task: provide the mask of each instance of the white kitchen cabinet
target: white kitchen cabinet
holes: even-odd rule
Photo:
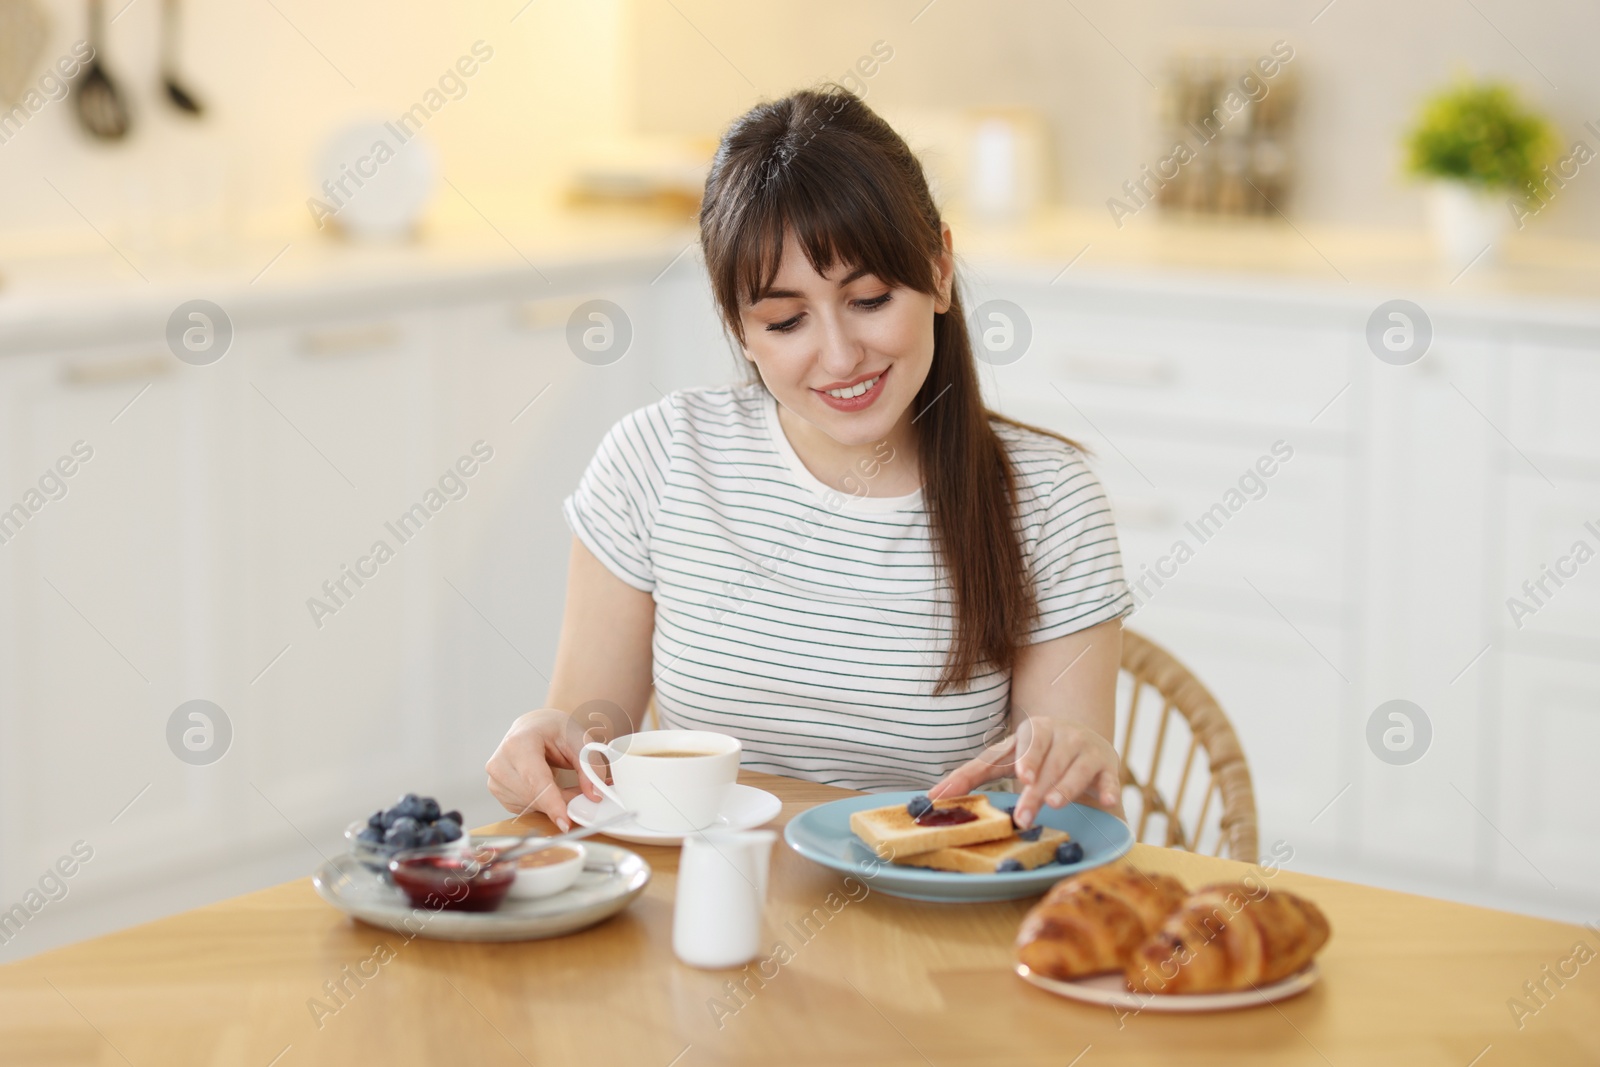
[[[1321,317],[1295,326],[1272,304],[1129,295],[1109,297],[1072,286],[1051,288],[995,285],[975,299],[1009,299],[1026,309],[1035,333],[1029,351],[1013,364],[983,368],[995,406],[1018,418],[1068,434],[1088,446],[1117,518],[1124,568],[1140,606],[1128,623],[1172,650],[1216,694],[1237,728],[1254,776],[1264,847],[1279,839],[1292,844],[1301,868],[1334,871],[1353,849],[1358,812],[1343,794],[1360,772],[1353,732],[1362,677],[1352,610],[1356,579],[1355,536],[1367,500],[1357,480],[1351,427],[1359,425],[1362,371],[1349,341]]]
[[[556,636],[569,538],[558,508],[610,421],[655,398],[648,362],[670,338],[656,323],[655,266],[580,276],[555,286],[506,282],[341,300],[230,302],[235,342],[220,362],[191,368],[166,352],[156,315],[108,331],[125,339],[9,351],[0,365],[0,494],[21,491],[80,436],[96,449],[62,501],[50,503],[1,553],[0,804],[30,818],[5,820],[0,835],[0,896],[12,900],[76,839],[88,839],[97,856],[20,952],[71,939],[62,931],[132,921],[244,887],[228,869],[280,881],[337,848],[341,826],[406,789],[430,790],[486,819],[495,809],[482,792],[482,762],[513,716],[542,699]],[[600,368],[578,361],[565,342],[566,317],[578,301],[599,295],[623,304],[635,319],[635,344],[621,363]],[[185,766],[165,746],[165,720],[182,700],[213,699],[232,720],[232,748],[213,766]],[[404,540],[392,528],[433,489],[445,503]],[[395,553],[358,587],[345,573],[382,538]],[[495,454],[457,487],[440,481],[480,441]],[[313,597],[338,609],[315,622],[306,604]],[[180,876],[184,891],[142,891]],[[82,619],[42,579],[47,576],[83,612]],[[340,605],[322,585],[343,583]]]
[[[461,502],[425,495],[451,460],[440,454],[434,426],[433,355],[439,325],[435,311],[396,308],[299,322],[242,324],[228,363],[230,400],[237,412],[241,560],[246,621],[238,673],[227,689],[240,707],[242,759],[256,787],[295,820],[374,807],[396,777],[419,781],[430,766],[436,707],[432,654],[442,602],[438,573],[443,530],[461,519]]]
[[[1513,366],[1506,432],[1509,438],[1530,453],[1576,458],[1600,465],[1600,433],[1595,432],[1596,412],[1600,410],[1600,364],[1597,360],[1597,338],[1574,330],[1572,342],[1556,345],[1542,339],[1512,338],[1509,354]]]
[[[1600,648],[1600,526],[1600,468],[1591,479],[1563,474],[1554,488],[1536,473],[1511,469],[1504,480],[1505,574],[1493,576],[1489,597],[1493,622],[1500,635],[1515,646],[1531,646],[1571,640],[1588,641]]]
[[[559,506],[614,420],[676,388],[740,380],[740,363],[721,333],[700,264],[668,255],[589,262],[543,281],[524,269],[441,275],[425,284],[239,298],[233,350],[216,365],[189,368],[164,352],[161,308],[89,331],[61,322],[51,343],[0,341],[0,505],[18,496],[76,438],[91,441],[97,455],[0,555],[0,809],[30,816],[0,819],[0,893],[10,900],[74,839],[95,841],[98,856],[57,916],[191,869],[302,873],[348,821],[407,788],[483,803],[482,763],[510,720],[543,697],[559,629],[569,537]],[[1382,365],[1364,347],[1364,298],[1073,274],[1057,285],[996,269],[967,306],[998,296],[1023,306],[1035,333],[1029,354],[1011,366],[979,368],[988,399],[1002,411],[1083,439],[1116,510],[1128,578],[1136,582],[1281,439],[1295,454],[1145,602],[1130,624],[1168,647],[1213,690],[1235,723],[1255,777],[1264,844],[1291,843],[1297,869],[1562,914],[1594,898],[1597,828],[1585,792],[1600,692],[1600,559],[1590,564],[1518,630],[1503,601],[1600,515],[1600,426],[1592,418],[1597,331],[1527,313],[1479,318],[1468,304],[1437,310],[1435,349],[1410,368]],[[215,699],[233,719],[235,749],[213,767],[185,767],[165,749],[163,723],[181,700]],[[1417,701],[1433,720],[1433,745],[1417,764],[1390,767],[1371,754],[1364,733],[1373,708],[1392,697]],[[629,353],[609,366],[579,361],[565,339],[571,309],[594,297],[622,305],[634,331]],[[386,528],[481,439],[495,455],[404,545]],[[382,537],[397,551],[318,628],[305,605]],[[150,896],[127,916],[154,915],[178,898]],[[109,818],[147,783],[151,786],[114,826]]]
[[[4,362],[5,495],[8,506],[80,440],[93,457],[79,462],[64,497],[46,504],[4,547],[9,625],[3,789],[13,828],[0,874],[8,888],[30,881],[80,838],[96,851],[73,887],[75,903],[104,897],[132,879],[150,876],[185,839],[192,846],[205,821],[199,816],[237,794],[234,782],[196,777],[165,747],[166,718],[181,701],[206,694],[226,650],[216,628],[226,609],[218,547],[226,541],[213,461],[226,424],[211,409],[212,390],[197,369],[178,364],[160,343],[134,339],[8,356]]]
[[[1494,788],[1493,767],[1484,765],[1485,637],[1480,597],[1489,549],[1488,511],[1494,492],[1494,456],[1502,444],[1491,422],[1497,395],[1490,370],[1498,345],[1487,333],[1436,320],[1433,347],[1419,363],[1395,367],[1373,359],[1365,399],[1367,415],[1359,476],[1369,503],[1358,549],[1364,562],[1359,590],[1361,657],[1366,667],[1354,724],[1360,758],[1356,783],[1345,803],[1358,818],[1352,842],[1352,861],[1367,878],[1397,877],[1469,884],[1482,878],[1488,861],[1456,790],[1472,795]],[[1428,720],[1430,740],[1416,761],[1394,766],[1380,757],[1367,738],[1368,723],[1381,706],[1396,699],[1416,704]],[[1385,715],[1380,730],[1396,724]]]
[[[439,739],[463,764],[480,768],[512,720],[545,698],[559,626],[569,536],[559,510],[560,499],[575,485],[588,456],[580,442],[604,419],[605,399],[624,393],[616,385],[637,367],[631,349],[618,366],[591,366],[580,361],[568,347],[566,332],[569,316],[586,300],[600,296],[637,308],[637,299],[570,286],[538,285],[467,303],[450,311],[448,340],[440,346],[436,375],[441,437],[460,451],[481,439],[494,449],[494,459],[480,468],[457,522],[445,531],[446,552],[439,579],[441,685],[450,696],[451,737]]]
[[[1575,578],[1521,634],[1506,636],[1503,587],[1570,546],[1586,519],[1600,519],[1600,435],[1586,399],[1600,380],[1585,334],[1517,319],[1478,317],[1471,307],[1434,308],[1434,343],[1424,360],[1402,368],[1381,363],[1367,349],[1362,332],[1368,308],[1282,294],[1253,298],[1073,279],[1053,288],[999,274],[973,300],[1009,299],[1023,308],[1034,331],[1029,353],[1013,364],[981,368],[994,405],[1014,416],[1073,435],[1088,445],[1117,515],[1125,569],[1142,602],[1129,624],[1167,645],[1213,689],[1232,718],[1250,757],[1265,840],[1290,840],[1304,869],[1502,904],[1529,890],[1500,882],[1506,850],[1488,825],[1516,786],[1500,755],[1514,691],[1502,692],[1503,655],[1514,649],[1600,652],[1600,569],[1592,587]],[[1429,715],[1433,735],[1425,757],[1402,767],[1379,760],[1366,740],[1368,718],[1388,699],[1411,699]],[[1259,500],[1249,500],[1202,542],[1193,523],[1277,439],[1295,448]],[[1150,572],[1181,538],[1195,553],[1161,582]]]
[[[1033,342],[1017,368],[1035,367],[1081,408],[1118,411],[1156,435],[1180,435],[1197,424],[1230,431],[1250,424],[1302,428],[1350,382],[1345,338],[1331,330],[1272,321],[1270,309],[1241,308],[1234,300],[1208,308],[1183,302],[1177,314],[1161,300],[1149,300],[1146,307],[1128,306],[1119,315],[1106,308],[1088,310],[1067,294],[1021,290],[1013,298],[1026,309],[1032,307]],[[1330,408],[1317,422],[1324,430],[1343,428],[1351,410],[1349,405]]]
[[[1504,658],[1505,683],[1497,761],[1504,774],[1492,825],[1462,804],[1462,812],[1494,855],[1494,881],[1511,896],[1540,901],[1552,900],[1592,911],[1600,902],[1600,807],[1595,804],[1594,759],[1600,748],[1600,664],[1592,654],[1579,659],[1513,653]],[[1484,808],[1485,798],[1472,796],[1474,803]]]
[[[551,294],[544,286],[474,301],[447,311],[446,335],[436,352],[435,389],[440,438],[462,453],[480,439],[493,449],[494,458],[474,474],[458,522],[442,530],[444,549],[439,577],[440,686],[450,699],[447,735],[436,738],[441,749],[466,766],[480,767],[513,718],[536,705],[548,684],[549,658],[559,620],[550,607],[561,602],[565,571],[553,565],[559,543],[550,522],[551,498],[571,458],[562,447],[564,423],[585,401],[573,384],[577,364],[565,344],[565,321],[581,299],[569,290]]]
[[[1174,652],[1222,703],[1236,729],[1251,770],[1260,820],[1261,847],[1265,854],[1280,839],[1291,843],[1298,858],[1294,868],[1323,872],[1338,864],[1345,846],[1349,796],[1339,797],[1355,774],[1346,738],[1351,724],[1350,688],[1339,673],[1351,674],[1347,647],[1339,629],[1295,619],[1293,627],[1272,613],[1219,616],[1215,610],[1198,611],[1155,601],[1128,624]]]
[[[458,728],[451,742],[461,761],[480,767],[514,717],[539,705],[546,695],[560,623],[571,534],[561,513],[561,500],[575,488],[602,435],[624,414],[661,398],[655,387],[665,350],[680,340],[661,324],[661,310],[675,300],[681,287],[671,279],[647,284],[657,267],[638,282],[628,277],[565,280],[553,286],[527,285],[489,297],[484,294],[450,312],[450,343],[441,347],[440,383],[441,433],[463,443],[482,438],[492,443],[496,458],[478,474],[463,522],[451,528],[441,611],[445,688],[460,709],[451,715]],[[567,339],[572,314],[590,300],[610,300],[626,316],[632,341],[616,362],[596,364],[577,358]]]

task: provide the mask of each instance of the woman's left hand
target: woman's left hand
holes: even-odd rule
[[[939,780],[928,792],[929,799],[966,794],[979,784],[999,777],[1014,776],[1024,785],[1012,817],[1020,829],[1029,827],[1044,803],[1057,808],[1075,800],[1121,815],[1120,759],[1111,743],[1091,729],[1047,716],[1028,716],[1011,735]]]

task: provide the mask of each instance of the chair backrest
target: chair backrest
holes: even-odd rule
[[[1155,643],[1133,631],[1124,628],[1118,718],[1125,802],[1131,789],[1136,803],[1127,807],[1139,841],[1202,852],[1209,841],[1211,853],[1253,863],[1259,860],[1258,825],[1251,776],[1235,731],[1215,698],[1180,662]],[[1189,794],[1197,754],[1205,752],[1207,781],[1203,791]],[[653,689],[645,717],[650,729],[660,728]],[[985,787],[1015,790],[1014,780],[1004,779]],[[1154,709],[1158,717],[1152,719],[1146,709]],[[1135,770],[1135,762],[1145,769],[1142,774]]]
[[[1258,825],[1251,775],[1236,733],[1217,701],[1186,667],[1158,645],[1138,633],[1124,629],[1118,703],[1125,802],[1131,789],[1137,803],[1127,807],[1139,841],[1194,851],[1205,851],[1252,863],[1259,860]],[[1206,758],[1204,789],[1192,794],[1188,791],[1196,778],[1196,756],[1202,751]]]

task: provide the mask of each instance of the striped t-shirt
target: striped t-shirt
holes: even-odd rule
[[[951,643],[949,591],[934,553],[920,491],[897,497],[851,495],[832,489],[805,468],[782,429],[771,393],[757,384],[680,390],[619,420],[606,434],[574,493],[562,501],[565,519],[578,538],[622,581],[654,596],[653,674],[661,727],[720,731],[742,740],[743,767],[860,790],[924,788],[1007,733],[1010,676],[992,669],[979,670],[968,687],[932,696]],[[1041,613],[1028,641],[1049,640],[1123,615],[1131,610],[1111,514],[1100,484],[1078,452],[1056,438],[993,422],[1018,474],[1024,557],[1036,584]]]

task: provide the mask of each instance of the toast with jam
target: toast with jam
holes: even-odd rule
[[[1001,839],[896,857],[895,864],[964,873],[1004,873],[1008,871],[1029,870],[1055,862],[1071,862],[1062,850],[1071,840],[1066,832],[1050,827],[1037,826]],[[1080,848],[1076,854],[1079,859],[1083,855]]]
[[[850,815],[850,827],[881,859],[895,860],[939,850],[1012,838],[1014,829],[1010,813],[994,806],[982,793],[932,800],[924,795],[915,797],[907,804],[857,811]]]

